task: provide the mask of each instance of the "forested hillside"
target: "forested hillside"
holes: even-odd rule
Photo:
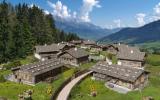
[[[47,15],[43,12],[43,10],[35,6],[29,8],[27,4],[21,4],[14,6],[4,1],[0,4],[0,63],[7,62],[17,58],[21,58],[26,56],[32,53],[35,45],[39,45],[50,44],[54,42],[69,41],[74,39],[78,39],[80,38],[76,35],[71,33],[67,33],[67,34],[62,31],[59,31],[55,26],[53,17],[51,14]]]

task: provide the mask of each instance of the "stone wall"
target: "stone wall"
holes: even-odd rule
[[[142,62],[136,61],[123,60],[119,60],[117,61],[122,63],[120,64],[126,66],[135,67],[142,68],[143,66],[142,67]]]

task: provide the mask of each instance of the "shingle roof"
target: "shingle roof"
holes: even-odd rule
[[[139,61],[144,61],[145,53],[146,52],[142,52],[138,49],[140,48],[134,47],[133,47],[126,45],[122,44],[117,46],[118,47],[118,51],[117,58],[120,59],[134,60]]]
[[[89,56],[88,51],[87,53],[84,49],[80,48],[72,48],[66,51],[66,52],[70,54],[72,56],[76,58],[81,58],[82,57]]]
[[[20,68],[20,71],[28,72],[35,76],[36,75],[37,75],[47,72],[56,68],[62,67],[63,65],[59,60],[55,59],[52,59],[50,60],[37,62],[32,64],[24,65],[17,68]]]
[[[98,63],[93,67],[91,69],[92,71],[103,74],[113,77],[124,80],[130,82],[135,82],[140,75],[145,72],[144,70],[130,67],[117,65],[109,65],[105,62],[100,62],[102,63]]]
[[[77,44],[81,44],[82,42],[82,40],[72,40],[74,41],[70,41],[70,43]]]
[[[58,51],[62,49],[67,45],[63,44],[50,44],[52,45],[40,46],[35,46],[37,54],[38,53],[47,52],[51,52]]]
[[[82,42],[86,45],[95,45],[97,43],[94,41],[90,40],[86,40]]]

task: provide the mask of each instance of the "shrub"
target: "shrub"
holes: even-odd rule
[[[6,81],[3,75],[0,75],[0,81],[1,83]]]
[[[4,67],[8,70],[15,67],[20,66],[22,65],[20,61],[18,60],[14,60],[16,61],[10,62],[9,63],[4,65]]]
[[[107,55],[108,59],[112,59],[113,55],[114,54],[108,53]]]

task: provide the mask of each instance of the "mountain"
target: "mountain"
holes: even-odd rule
[[[144,43],[153,42],[160,41],[160,20],[157,21],[153,22],[152,22],[141,27],[137,28],[125,28],[121,30],[120,31],[104,37],[98,40],[100,42],[106,43],[107,42],[123,42],[133,44],[137,44]]]
[[[91,23],[84,22],[80,22],[74,19],[68,19],[68,20],[56,17],[55,20],[55,24],[58,29],[63,30],[66,32],[70,32],[75,33],[82,38],[87,39],[96,40],[108,35],[115,32],[119,31],[121,29],[116,28],[118,29],[109,30],[111,29],[105,29],[95,25]]]

